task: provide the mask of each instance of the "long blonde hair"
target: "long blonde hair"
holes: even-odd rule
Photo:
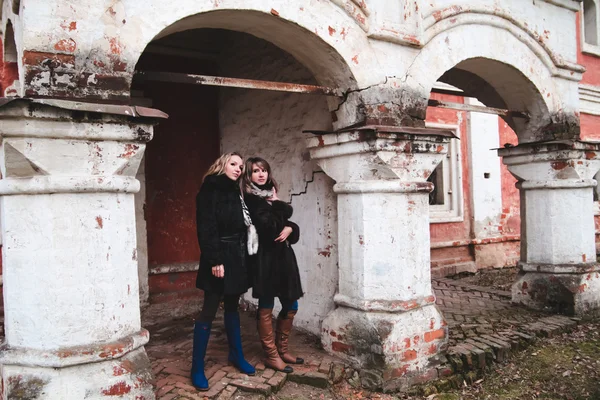
[[[209,168],[207,172],[203,175],[202,182],[208,175],[220,175],[224,174],[226,166],[230,160],[234,156],[239,156],[243,163],[243,158],[241,154],[237,152],[229,152],[231,153],[226,153],[220,156]]]

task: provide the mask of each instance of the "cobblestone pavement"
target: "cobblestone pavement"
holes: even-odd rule
[[[216,398],[221,399],[240,398],[240,392],[266,395],[279,390],[288,379],[294,382],[324,388],[328,386],[329,372],[333,370],[335,360],[319,349],[318,339],[314,336],[292,332],[290,339],[290,348],[296,354],[305,358],[305,365],[293,367],[295,373],[288,375],[265,368],[261,361],[262,351],[256,328],[255,313],[250,311],[242,312],[240,316],[245,357],[257,370],[256,376],[252,377],[238,373],[236,369],[227,363],[228,347],[223,321],[223,314],[220,310],[213,324],[205,364],[205,372],[209,382],[210,390],[206,392],[198,392],[191,384],[189,373],[191,367],[193,324],[194,314],[174,319],[165,319],[164,311],[144,316],[145,327],[151,332],[151,342],[145,347],[152,364],[158,400]],[[180,314],[187,309],[192,311],[200,308],[199,303],[180,307],[175,314]]]
[[[519,328],[521,326],[549,315],[534,311],[510,303],[511,292],[497,290],[490,288],[463,283],[459,280],[447,279],[433,279],[433,287],[436,294],[436,303],[440,308],[448,324],[449,330],[449,345],[452,346],[471,337]]]
[[[166,304],[149,307],[144,313],[144,326],[151,331],[151,340],[146,349],[151,360],[156,381],[157,400],[217,398],[221,399],[238,398],[242,399],[251,396],[250,392],[266,395],[279,390],[286,380],[326,388],[328,374],[341,364],[326,354],[320,347],[316,337],[295,332],[291,335],[291,350],[308,360],[305,366],[294,366],[295,372],[289,375],[266,369],[261,362],[262,352],[257,333],[254,312],[248,311],[241,313],[243,345],[246,358],[257,367],[257,374],[254,378],[239,374],[233,367],[227,365],[227,343],[221,311],[214,322],[206,359],[206,374],[209,379],[210,388],[209,392],[199,392],[191,386],[190,375],[194,310],[199,310],[201,305],[197,298],[179,305]],[[548,315],[541,314],[510,304],[510,293],[463,283],[459,280],[445,279],[435,279],[433,283],[438,305],[444,314],[449,326],[449,349],[475,337],[516,329]]]

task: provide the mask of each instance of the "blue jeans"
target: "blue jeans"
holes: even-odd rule
[[[299,306],[297,300],[292,300],[279,297],[278,298],[282,306],[282,310],[280,311],[279,316],[282,317],[287,316],[288,311],[297,311]],[[259,297],[259,303],[258,308],[274,309],[274,297]]]

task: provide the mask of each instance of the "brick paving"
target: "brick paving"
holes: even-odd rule
[[[433,287],[437,298],[436,302],[443,313],[449,328],[449,345],[453,346],[472,337],[518,328],[528,323],[547,316],[547,314],[534,311],[510,303],[511,292],[497,290],[487,287],[477,286],[463,283],[459,280],[441,278],[432,280]]]
[[[228,347],[226,334],[224,328],[222,311],[220,311],[213,324],[205,361],[205,372],[209,382],[209,392],[199,392],[192,386],[189,377],[191,362],[193,327],[193,314],[169,320],[162,317],[144,315],[145,327],[151,331],[151,342],[145,347],[152,363],[155,380],[157,399],[163,400],[180,399],[221,399],[240,398],[240,392],[256,393],[266,395],[276,392],[285,384],[286,380],[323,388],[328,387],[335,364],[341,364],[338,360],[330,357],[319,348],[318,339],[312,335],[291,333],[290,341],[291,351],[305,359],[305,365],[293,365],[294,373],[289,375],[266,368],[261,361],[263,353],[256,328],[255,313],[251,311],[242,312],[240,317],[242,330],[243,346],[246,359],[258,369],[256,375],[252,377],[240,373],[227,363]],[[190,305],[190,311],[199,310],[199,305]],[[180,306],[179,313],[183,311]]]
[[[189,377],[191,362],[193,323],[193,314],[202,307],[198,298],[179,303],[172,303],[150,306],[143,314],[143,324],[151,333],[151,340],[146,349],[152,362],[158,400],[185,399],[217,399],[244,398],[253,394],[268,395],[278,391],[288,381],[319,387],[327,387],[331,380],[339,380],[339,371],[343,369],[343,364],[325,353],[320,347],[317,337],[294,332],[291,337],[291,349],[307,361],[306,366],[294,366],[295,372],[288,375],[265,368],[261,362],[262,352],[256,329],[255,314],[252,310],[241,313],[243,345],[246,357],[257,369],[256,376],[250,377],[238,373],[235,368],[227,364],[228,347],[221,310],[214,323],[207,353],[205,370],[210,386],[209,392],[200,392],[192,387]],[[462,374],[488,366],[493,362],[501,362],[514,350],[522,349],[524,344],[532,342],[536,336],[549,336],[574,324],[573,320],[533,311],[511,304],[509,292],[467,284],[458,280],[441,278],[432,280],[438,305],[446,318],[449,328],[448,364],[439,370],[439,377],[446,377],[449,373]]]

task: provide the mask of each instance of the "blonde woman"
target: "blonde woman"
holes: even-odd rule
[[[204,300],[203,307],[194,327],[193,355],[191,376],[194,386],[200,390],[208,390],[208,382],[204,372],[204,359],[212,325],[220,302],[223,297],[225,311],[224,318],[229,346],[229,361],[243,373],[254,376],[255,368],[244,359],[242,348],[238,307],[240,295],[246,292],[249,287],[249,277],[246,260],[248,249],[247,243],[251,226],[250,216],[242,198],[239,183],[243,168],[243,161],[241,155],[235,152],[225,154],[215,161],[204,177],[202,186],[196,198],[197,232],[201,254],[196,286],[204,291]]]

